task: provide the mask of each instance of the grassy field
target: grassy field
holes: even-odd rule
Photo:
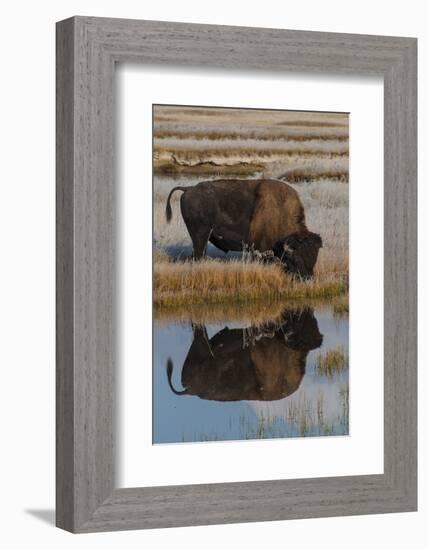
[[[154,175],[177,175],[196,176],[209,175],[254,176],[261,173],[265,176],[283,177],[290,181],[311,181],[315,179],[336,179],[340,181],[348,181],[348,124],[347,115],[336,113],[317,113],[282,111],[163,107],[154,109]]]
[[[322,299],[346,295],[348,290],[348,116],[340,113],[322,113],[165,107],[154,110],[154,306],[171,308],[201,303],[222,303],[231,299],[238,303],[280,299]],[[290,183],[298,192],[304,206],[308,228],[322,236],[323,247],[320,251],[314,279],[308,282],[297,281],[286,275],[279,266],[248,261],[234,255],[224,255],[212,249],[217,257],[196,263],[189,260],[191,253],[191,241],[180,212],[179,203],[180,193],[173,194],[172,201],[173,217],[170,224],[166,224],[165,209],[167,195],[174,186],[194,185],[202,180],[215,179],[220,176],[248,178],[261,177],[274,177]]]
[[[191,260],[182,262],[156,261],[154,268],[154,307],[174,307],[182,305],[208,303],[212,304],[225,302],[230,299],[243,303],[261,300],[286,299],[324,299],[337,297],[347,292],[347,279],[343,274],[335,273],[328,276],[317,273],[311,281],[300,281],[283,272],[281,266],[236,260],[227,261],[211,259],[195,262]]]

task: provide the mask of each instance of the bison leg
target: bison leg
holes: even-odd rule
[[[201,228],[191,234],[193,245],[193,256],[196,261],[206,256],[207,245],[211,234],[211,229]]]

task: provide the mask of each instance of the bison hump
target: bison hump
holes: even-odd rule
[[[249,243],[254,244],[255,248],[261,251],[271,250],[277,240],[291,233],[302,231],[306,229],[303,206],[296,191],[287,184],[274,180],[264,180],[257,186],[253,214],[250,226],[249,235]]]

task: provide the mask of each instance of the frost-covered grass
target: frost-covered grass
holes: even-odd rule
[[[300,181],[331,178],[347,180],[348,170],[348,118],[346,114],[234,109],[213,109],[189,107],[154,107],[154,170],[157,175],[238,175],[254,176],[255,172],[261,172],[266,176],[276,176],[287,172],[289,181]]]
[[[336,137],[340,139],[348,139],[348,118],[346,114],[338,113],[285,111],[271,110],[182,107],[157,106],[154,110],[154,117],[155,137],[190,137],[196,139],[246,139],[250,138],[267,139],[293,138],[298,139],[319,139]]]
[[[236,302],[273,298],[310,298],[346,294],[348,271],[348,118],[346,114],[212,108],[172,107],[154,107],[154,198],[155,298],[157,305],[189,304],[204,301],[220,303],[233,297]],[[172,196],[173,217],[170,224],[166,224],[165,211],[167,195],[174,186],[194,185],[203,180],[221,178],[278,178],[291,184],[298,191],[304,207],[308,229],[321,235],[324,247],[320,250],[313,281],[302,283],[286,275],[279,266],[245,261],[235,254],[212,258],[196,263],[189,260],[192,244],[179,207],[180,191]],[[209,255],[215,250],[210,246]]]

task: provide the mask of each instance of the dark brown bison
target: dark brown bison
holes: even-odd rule
[[[297,192],[289,185],[280,180],[227,180],[205,181],[189,187],[174,187],[169,194],[166,205],[166,218],[169,223],[172,217],[170,201],[172,194],[178,190],[182,191],[181,202],[181,213],[192,240],[194,258],[199,259],[205,256],[208,241],[223,251],[240,251],[246,248],[254,249],[260,252],[273,251],[276,257],[280,258],[286,270],[305,278],[311,277],[322,242],[320,236],[307,230],[305,220],[304,209]]]
[[[311,309],[285,311],[280,322],[255,328],[233,329],[225,328],[209,339],[204,326],[193,326],[193,341],[183,365],[181,380],[184,390],[176,390],[172,384],[173,363],[169,358],[167,365],[167,375],[169,384],[173,392],[178,395],[194,395],[206,400],[227,401],[249,400],[270,401],[282,399],[294,393],[298,388],[305,373],[306,358],[309,351],[320,346],[322,341],[317,322]]]

